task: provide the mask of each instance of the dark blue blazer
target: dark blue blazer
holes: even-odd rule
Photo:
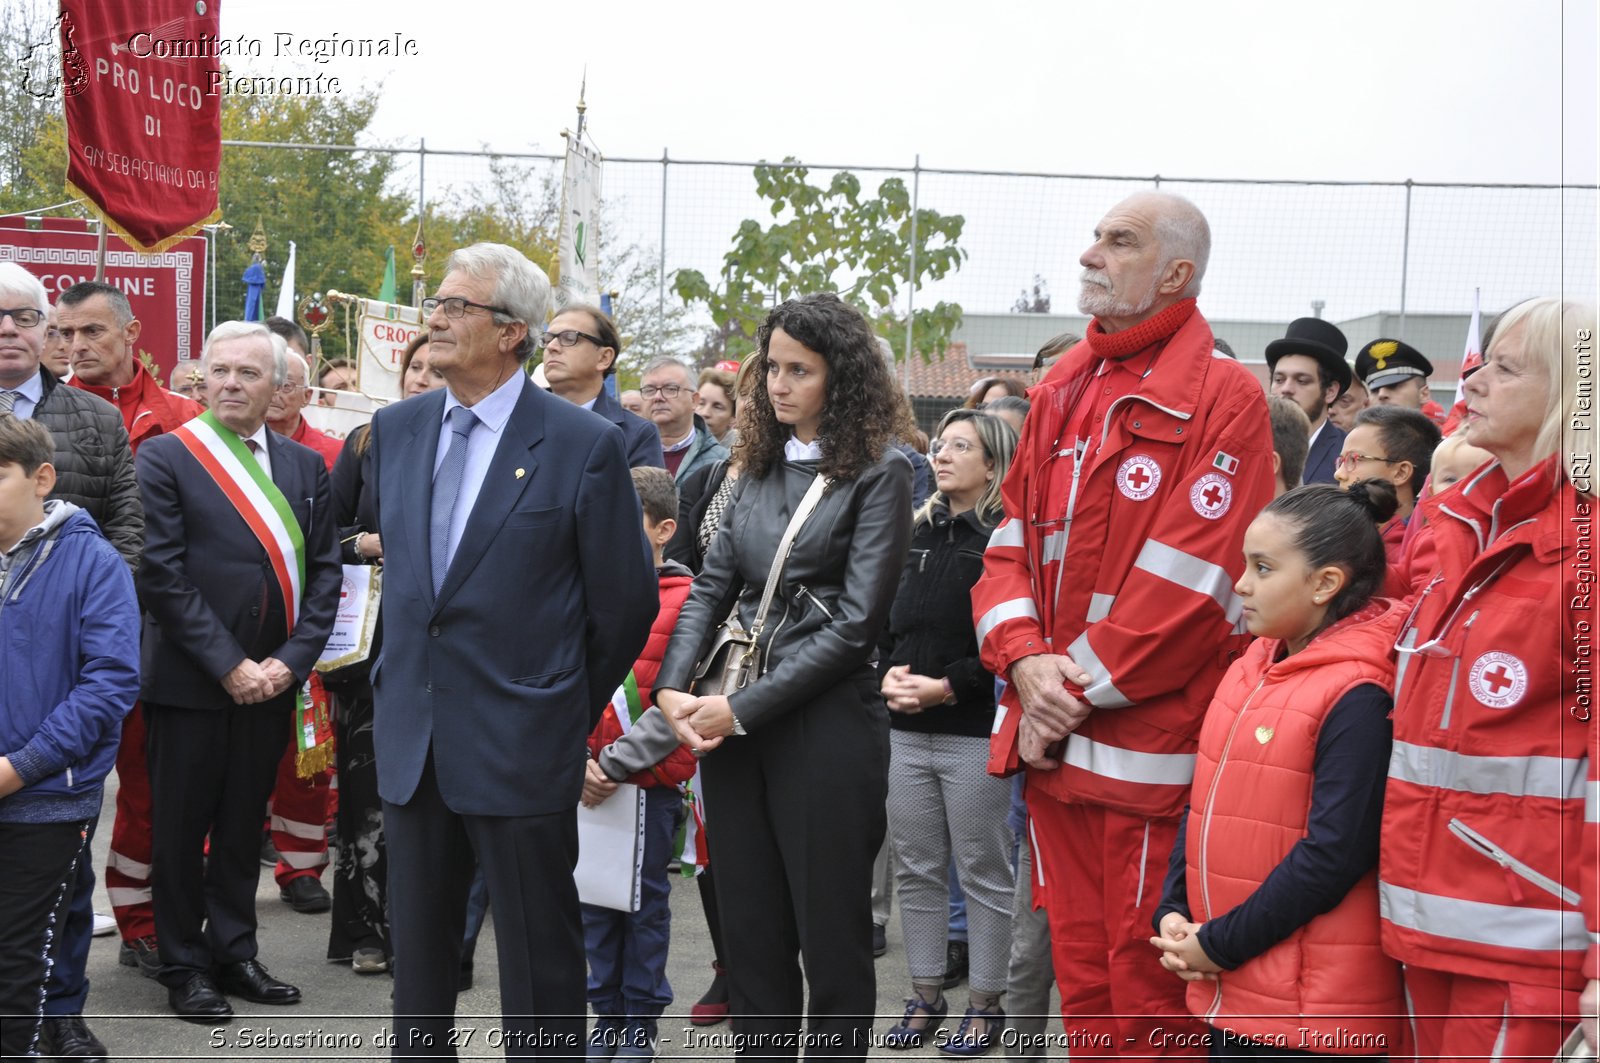
[[[1324,425],[1319,435],[1309,449],[1301,484],[1334,483],[1335,460],[1341,452],[1346,433],[1329,419]]]
[[[650,466],[664,468],[665,464],[659,433],[654,423],[627,410],[602,387],[591,411],[615,424],[624,432],[629,467]]]
[[[373,418],[370,449],[376,517],[385,552],[382,609],[384,646],[371,675],[376,705],[374,731],[380,795],[387,801],[404,805],[416,790],[431,746],[439,791],[450,809],[464,815],[527,816],[573,810],[581,795],[588,732],[639,656],[658,608],[657,582],[620,431],[611,424],[527,382],[503,430],[437,599],[432,590],[429,530],[433,472],[446,393],[443,389],[387,407]]]
[[[304,682],[321,653],[333,625],[342,578],[327,468],[319,454],[269,430],[267,438],[273,481],[286,498],[306,543],[306,570],[299,616],[290,633],[283,601],[263,547],[219,486],[176,436],[162,434],[144,441],[135,460],[145,515],[144,553],[136,581],[145,616],[142,652],[142,691],[145,701],[184,708],[221,709],[234,705],[220,679],[245,659],[277,658]],[[297,688],[293,687],[263,707],[291,708]]]

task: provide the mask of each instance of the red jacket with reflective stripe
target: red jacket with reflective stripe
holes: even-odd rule
[[[114,388],[90,385],[75,377],[68,381],[72,386],[103,398],[118,408],[129,435],[130,449],[135,455],[142,442],[157,435],[172,431],[202,412],[202,407],[192,400],[164,389],[150,372],[140,364],[135,367],[134,380],[126,387]]]
[[[1592,690],[1593,582],[1579,581],[1579,568],[1592,572],[1593,499],[1577,495],[1552,457],[1511,484],[1496,462],[1421,504],[1437,547],[1440,569],[1417,603],[1415,617],[1401,635],[1401,647],[1430,646],[1430,652],[1401,653],[1396,683],[1395,740],[1385,804],[1380,865],[1384,947],[1404,963],[1492,980],[1579,989],[1596,971],[1597,871],[1600,867],[1596,802],[1600,731],[1590,720]]]
[[[1318,739],[1330,709],[1349,691],[1366,683],[1389,688],[1394,674],[1391,646],[1406,612],[1402,605],[1382,600],[1328,628],[1300,652],[1275,662],[1282,640],[1259,638],[1231,668],[1217,689],[1202,730],[1186,835],[1187,895],[1194,922],[1205,922],[1244,903],[1307,833]],[[1212,981],[1191,982],[1187,991],[1189,1010],[1212,1025],[1258,1041],[1284,1037],[1289,1047],[1300,1046],[1304,1029],[1325,1035],[1315,1043],[1333,1054],[1373,1054],[1375,1047],[1400,1045],[1404,1007],[1399,966],[1380,949],[1376,869],[1368,871],[1339,903],[1263,953]]]
[[[1169,339],[1136,393],[1115,401],[1104,420],[1098,452],[1080,462],[1075,459],[1069,402],[1097,361],[1086,341],[1075,346],[1029,396],[1033,404],[1002,490],[1006,517],[990,538],[983,576],[971,591],[983,665],[1001,677],[1022,657],[1045,652],[1065,653],[1092,675],[1087,689],[1068,687],[1096,709],[1067,741],[1060,770],[1032,773],[1029,784],[1064,801],[1085,801],[1145,816],[1177,816],[1188,798],[1196,736],[1211,695],[1226,668],[1246,643],[1232,586],[1242,570],[1242,533],[1273,492],[1271,431],[1262,388],[1247,369],[1213,351],[1212,330],[1198,311]],[[989,770],[999,775],[1018,770],[1016,688],[1008,686],[997,713]]]

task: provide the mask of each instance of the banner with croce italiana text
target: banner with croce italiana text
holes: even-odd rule
[[[563,212],[559,240],[556,302],[559,307],[578,302],[599,305],[599,291],[597,225],[601,191],[601,155],[584,147],[575,136],[568,136],[563,185]]]
[[[85,199],[115,231],[142,253],[161,251],[218,218],[218,173],[221,157],[220,118],[219,0],[61,0],[60,32],[63,55],[63,90],[69,157],[67,184],[71,193]]]

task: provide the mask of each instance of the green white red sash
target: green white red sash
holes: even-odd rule
[[[238,434],[225,426],[209,410],[182,425],[172,433],[207,472],[246,523],[266,553],[286,609],[286,636],[292,633],[297,620],[306,573],[305,538],[288,501]],[[296,696],[297,772],[306,777],[332,764],[332,732],[324,697],[306,697],[303,689]]]

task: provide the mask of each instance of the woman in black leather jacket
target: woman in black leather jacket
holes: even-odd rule
[[[870,659],[888,613],[911,535],[911,470],[889,443],[898,402],[892,378],[865,318],[831,293],[791,299],[775,309],[759,330],[758,373],[737,453],[743,472],[666,652],[654,698],[692,748],[708,753],[703,769],[731,991],[734,1028],[749,1053],[795,1055],[803,995],[809,1005],[806,1053],[865,1058],[877,993],[871,951],[870,877],[873,861],[885,834],[888,716]],[[819,472],[831,482],[788,554],[764,631],[765,673],[732,696],[690,694],[694,673],[722,621],[736,610],[742,626],[752,625],[779,541],[802,496]]]

